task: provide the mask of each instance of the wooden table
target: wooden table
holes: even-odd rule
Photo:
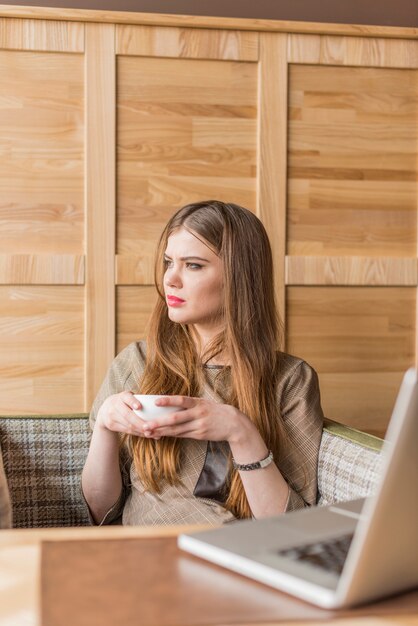
[[[63,547],[74,541],[73,547],[80,549],[79,540],[87,541],[86,547],[95,544],[91,540],[103,539],[110,540],[106,545],[114,545],[115,540],[150,538],[143,546],[149,546],[151,538],[161,538],[159,545],[165,542],[173,553],[174,541],[162,538],[173,537],[186,529],[183,527],[112,527],[92,528],[36,529],[0,531],[0,626],[42,626],[40,601],[41,593],[41,560],[42,546],[47,547],[50,542],[60,542],[59,547]],[[294,626],[316,622],[325,622],[330,626],[418,626],[418,592],[386,602],[384,611],[378,608],[374,610],[372,605],[354,615],[350,613],[332,613],[324,619],[305,618],[300,620],[269,620],[261,619],[250,613],[247,620],[229,618],[218,625],[238,624],[242,626],[252,624],[261,624],[269,626],[290,624]],[[290,602],[292,598],[220,568],[218,573],[212,569],[218,567],[185,554],[180,557],[192,571],[202,574],[206,582],[221,576],[234,578],[232,588],[237,589],[236,584],[254,585],[258,593],[276,594],[277,600],[281,597]],[[156,598],[150,598],[147,592],[148,602],[155,602]],[[186,623],[194,623],[191,617]],[[216,623],[212,620],[206,623]]]

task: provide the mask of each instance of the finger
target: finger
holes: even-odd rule
[[[115,432],[131,435],[129,434],[136,435],[143,434],[138,432],[136,424],[135,426],[124,420],[113,419],[108,426],[109,429]]]
[[[144,428],[147,430],[153,430],[159,428],[171,426],[184,423],[189,422],[195,419],[192,410],[183,410],[179,411],[175,411],[167,415],[151,421],[147,421]]]
[[[155,438],[157,437],[185,437],[198,438],[199,429],[198,429],[195,423],[191,429],[190,422],[174,426],[169,426],[156,429],[152,431],[144,431],[148,434],[144,435]]]
[[[152,439],[157,440],[161,439],[161,437],[166,436],[155,431],[144,430],[143,435],[144,438],[148,439]]]
[[[165,396],[156,400],[155,403],[158,406],[170,406],[182,408],[186,409],[195,406],[196,402],[198,399],[187,396],[174,395],[172,396]]]
[[[131,433],[143,435],[143,427],[147,423],[143,420],[135,413],[129,408],[122,404],[122,408],[118,408],[120,409],[115,412],[115,418],[119,424],[123,425],[128,432]]]
[[[121,397],[124,403],[132,409],[138,409],[142,408],[142,406],[140,402],[134,396],[132,392],[126,391],[121,394]]]

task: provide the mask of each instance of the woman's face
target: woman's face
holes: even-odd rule
[[[169,318],[174,322],[194,325],[198,333],[208,336],[219,332],[222,319],[223,291],[223,280],[222,263],[219,257],[204,243],[184,227],[180,227],[169,236],[165,255],[165,263],[164,286]]]

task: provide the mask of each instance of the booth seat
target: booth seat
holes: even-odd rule
[[[24,416],[0,416],[0,446],[12,504],[14,528],[78,526],[90,525],[80,487],[80,477],[88,450],[90,433],[87,414],[77,415]],[[380,473],[382,440],[330,420],[325,420],[319,456],[318,477],[318,504],[323,505],[370,495],[374,490]]]

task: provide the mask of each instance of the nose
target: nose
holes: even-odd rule
[[[172,266],[167,268],[165,272],[164,281],[167,286],[172,287],[181,288],[182,284],[180,273],[178,268],[173,264]]]

